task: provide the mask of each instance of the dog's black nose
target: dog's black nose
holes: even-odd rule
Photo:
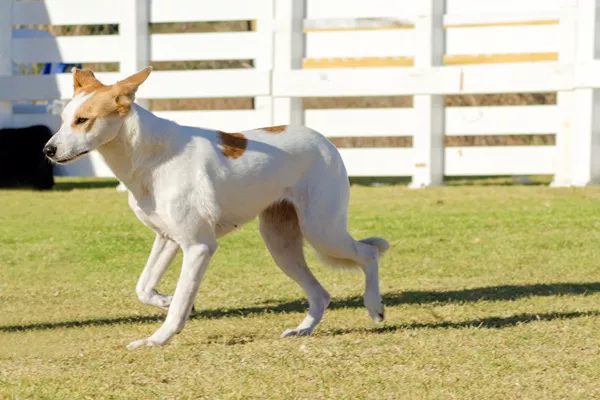
[[[43,153],[48,157],[53,157],[56,153],[57,148],[53,145],[49,144],[43,148]]]

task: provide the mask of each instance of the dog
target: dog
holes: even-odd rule
[[[348,232],[347,219],[349,196],[349,181],[343,161],[336,147],[318,132],[303,126],[275,126],[234,133],[184,126],[157,116],[135,103],[136,91],[150,75],[152,68],[148,67],[112,85],[102,84],[89,69],[73,69],[74,95],[61,114],[61,128],[44,146],[43,153],[54,163],[68,163],[96,149],[116,176],[129,191],[129,204],[139,220],[156,233],[150,254],[136,287],[136,292],[141,302],[168,310],[164,324],[149,337],[130,343],[127,348],[165,345],[183,329],[192,310],[201,281],[221,237],[258,217],[260,233],[275,263],[305,291],[309,305],[308,314],[296,328],[285,330],[281,337],[310,335],[320,321],[330,301],[330,295],[309,270],[303,252],[304,238],[313,247],[322,262],[335,267],[362,269],[365,275],[364,303],[375,324],[384,320],[384,307],[379,288],[379,259],[389,248],[389,243],[378,236],[356,241]],[[173,295],[159,294],[155,288],[180,248],[183,253],[182,269]]]

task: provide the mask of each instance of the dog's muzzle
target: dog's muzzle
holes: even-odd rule
[[[57,150],[56,146],[49,144],[48,144],[43,148],[43,152],[48,158],[53,159],[51,158],[55,156]]]
[[[64,159],[57,159],[55,158],[57,150],[55,146],[51,145],[48,145],[44,147],[43,152],[47,157],[50,160],[55,163],[60,164],[65,164],[75,160],[84,155],[88,153],[89,153],[89,151],[85,151],[74,156]]]

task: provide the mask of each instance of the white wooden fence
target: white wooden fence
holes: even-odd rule
[[[156,113],[180,123],[232,131],[285,123],[303,123],[331,137],[413,136],[413,148],[341,148],[351,176],[412,176],[413,188],[441,184],[444,176],[554,174],[554,186],[585,185],[600,182],[600,63],[597,59],[600,0],[124,0],[50,0],[28,1],[1,0],[0,5],[0,127],[45,123],[55,129],[60,122],[55,115],[13,114],[12,101],[67,99],[73,94],[71,74],[50,76],[12,76],[12,62],[120,62],[120,73],[98,73],[100,79],[109,83],[156,61],[255,59],[254,69],[155,71],[139,92],[140,99],[172,99],[209,97],[255,97],[253,110],[165,111]],[[444,108],[443,95],[558,92],[557,105]],[[11,40],[11,27],[18,24],[52,24],[56,25],[119,24],[119,35]],[[302,110],[302,97],[380,96],[388,95],[414,95],[413,108],[386,108]],[[443,135],[549,134],[556,133],[556,146],[444,147]],[[245,32],[148,34],[148,23],[228,20],[256,20],[256,30]],[[393,57],[406,59],[413,66],[364,68],[303,68],[304,60],[306,59]],[[491,55],[557,55],[557,61],[525,62],[473,65],[448,65],[445,57]],[[60,170],[71,175],[112,175],[95,153],[90,157]],[[322,27],[361,28],[330,31]],[[394,29],[367,29],[387,25]]]

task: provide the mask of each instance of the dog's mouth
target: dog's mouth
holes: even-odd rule
[[[85,151],[83,152],[78,154],[72,157],[64,159],[59,160],[55,159],[51,159],[51,161],[55,162],[57,164],[66,164],[71,162],[88,153],[89,153],[89,151]]]

